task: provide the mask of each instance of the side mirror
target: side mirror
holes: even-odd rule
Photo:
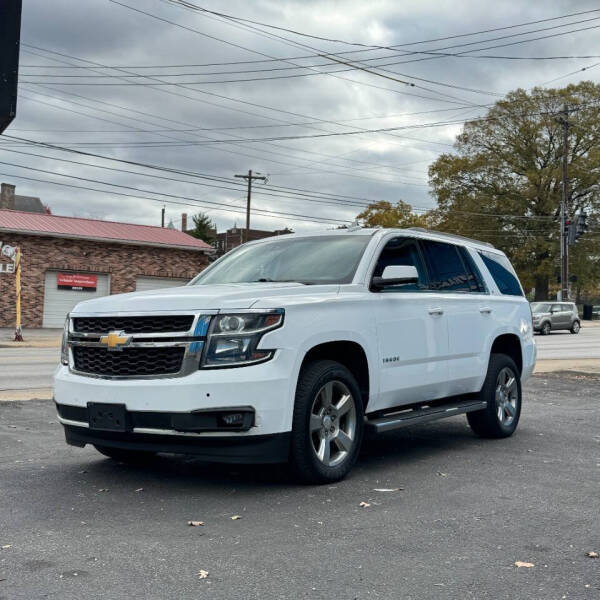
[[[418,272],[415,266],[401,265],[391,265],[386,267],[380,277],[373,277],[371,287],[375,290],[381,290],[387,287],[397,285],[418,283]]]

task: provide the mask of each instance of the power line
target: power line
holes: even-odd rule
[[[262,105],[255,103],[250,103],[251,105],[260,107],[269,110],[280,112],[284,114],[289,114],[300,118],[313,119],[325,124],[334,124],[339,126],[350,127],[335,121],[330,121],[323,119],[316,119],[302,114],[275,108]],[[239,112],[257,115],[254,113],[248,113],[246,111],[236,108],[227,107],[208,101],[196,98],[192,98],[182,94],[167,90],[161,90],[157,88],[158,90],[171,95],[180,96],[192,100],[216,106],[220,108],[225,108]],[[86,59],[81,59],[53,51],[41,49],[43,51],[62,56],[66,56],[73,59],[91,63],[95,66],[104,66],[100,64]],[[278,121],[282,120],[272,116],[256,115],[263,118]],[[182,87],[185,89],[193,89],[179,84],[178,87]],[[385,134],[396,138],[396,134],[392,133]],[[323,131],[317,127],[311,126],[310,128]],[[248,102],[237,100],[234,101],[248,104]],[[216,95],[222,98],[231,99],[225,96]],[[352,127],[356,130],[362,129],[354,126]],[[214,94],[207,92],[199,92],[202,93]],[[133,109],[125,109],[129,111]],[[276,146],[280,147],[279,145],[275,144]],[[72,94],[76,96],[78,94]]]
[[[225,178],[188,171],[179,170],[157,165],[153,165],[120,159],[73,150],[66,148],[53,147],[56,149],[108,160],[121,163],[131,164],[145,168],[218,181],[223,181]],[[551,220],[555,217],[532,215],[517,215],[481,212],[453,210],[452,212],[457,214],[474,215],[482,216],[534,220]],[[298,188],[285,188],[281,186],[270,186],[270,189],[280,189],[292,192],[299,192],[295,195],[310,194],[318,194],[319,192]],[[54,157],[41,157],[46,158],[79,164],[91,167],[111,170],[115,171],[128,172],[119,169],[84,163],[80,163]],[[369,203],[377,202],[376,200],[328,193],[327,195],[331,197],[346,198],[360,200]],[[426,212],[433,209],[429,208],[411,206],[412,210],[418,212]],[[164,179],[169,179],[169,178],[146,174],[133,172],[133,174]],[[275,195],[271,193],[257,188],[256,193],[268,195]],[[183,183],[194,183],[198,185],[206,185],[201,183],[177,180]],[[35,145],[47,146],[46,144],[38,142],[31,142]],[[232,184],[229,180],[225,182]],[[359,205],[358,201],[355,205]]]
[[[369,49],[389,49],[389,46],[381,46],[358,43],[312,35],[294,30],[272,25],[257,21],[236,17],[223,13],[209,10],[186,1],[178,0],[164,0],[166,3],[175,4],[203,12],[230,19],[268,27],[274,29],[288,32],[297,35],[329,42],[342,43],[347,45],[360,46]],[[593,9],[585,11],[581,11],[560,16],[516,24],[469,33],[442,37],[390,46],[393,49],[415,45],[477,35],[521,27],[523,26],[548,22],[595,12],[600,12],[600,9]]]

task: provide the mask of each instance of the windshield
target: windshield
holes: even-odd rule
[[[307,284],[338,284],[351,282],[365,248],[371,238],[365,235],[336,235],[283,239],[279,241],[242,246],[228,254],[190,283],[194,285],[252,282],[271,282],[292,281]]]
[[[532,303],[531,305],[531,309],[533,313],[543,313],[550,312],[551,304],[552,303],[541,303],[537,302],[539,303]]]

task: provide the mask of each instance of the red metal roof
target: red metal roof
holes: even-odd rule
[[[58,216],[9,210],[0,210],[0,231],[6,231],[40,235],[74,238],[82,238],[103,241],[123,242],[144,245],[155,245],[194,250],[208,250],[213,248],[203,241],[195,238],[178,230],[153,226],[71,217]]]

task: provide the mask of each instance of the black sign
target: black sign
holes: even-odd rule
[[[0,135],[16,116],[19,54],[21,19],[22,0],[0,0]]]

